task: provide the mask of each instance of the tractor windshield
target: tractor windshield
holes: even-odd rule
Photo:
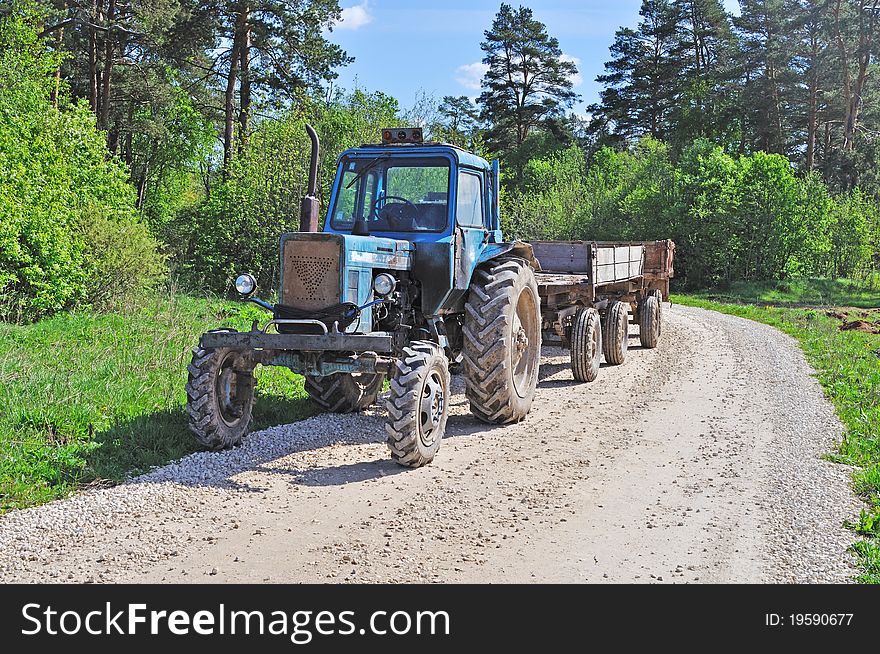
[[[441,232],[447,227],[450,167],[448,160],[441,158],[397,158],[385,155],[372,158],[345,159],[340,163],[341,180],[331,214],[331,227],[343,231],[351,230],[358,219],[365,220],[371,232]]]

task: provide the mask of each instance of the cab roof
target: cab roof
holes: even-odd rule
[[[484,159],[453,144],[428,142],[427,143],[413,144],[396,143],[390,144],[364,144],[359,147],[346,150],[338,157],[337,164],[343,157],[362,156],[376,156],[386,154],[392,155],[396,154],[419,155],[430,156],[440,154],[451,155],[459,165],[485,170],[491,170],[491,165]]]

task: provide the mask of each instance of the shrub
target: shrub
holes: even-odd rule
[[[109,302],[116,294],[153,281],[164,263],[139,220],[126,170],[116,159],[108,157],[104,135],[95,130],[95,117],[86,106],[60,98],[57,109],[50,100],[54,85],[53,72],[61,62],[59,56],[48,52],[27,19],[14,14],[0,20],[0,298],[0,320],[34,320],[88,301]],[[113,270],[114,263],[134,257],[138,260],[126,263],[122,271]]]

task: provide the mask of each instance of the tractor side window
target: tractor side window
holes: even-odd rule
[[[375,172],[371,172],[366,176],[366,180],[364,192],[364,201],[363,206],[366,213],[365,218],[370,219],[371,208],[373,207],[376,200],[378,176]]]
[[[343,175],[333,215],[333,219],[334,223],[346,223],[353,224],[355,217],[355,210],[358,196],[361,184],[361,180],[356,181],[357,173],[352,170],[347,170]]]
[[[484,226],[482,188],[480,177],[466,172],[460,172],[458,178],[456,213],[460,226],[481,228]]]

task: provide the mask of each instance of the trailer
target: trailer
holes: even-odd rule
[[[675,244],[670,240],[644,242],[544,241],[529,242],[540,268],[535,274],[541,306],[542,342],[570,348],[572,370],[576,380],[590,382],[597,378],[603,353],[607,364],[620,365],[626,360],[630,324],[638,324],[641,346],[648,348],[656,348],[660,338],[662,319],[662,303],[668,300],[670,280],[674,274],[673,261]]]

